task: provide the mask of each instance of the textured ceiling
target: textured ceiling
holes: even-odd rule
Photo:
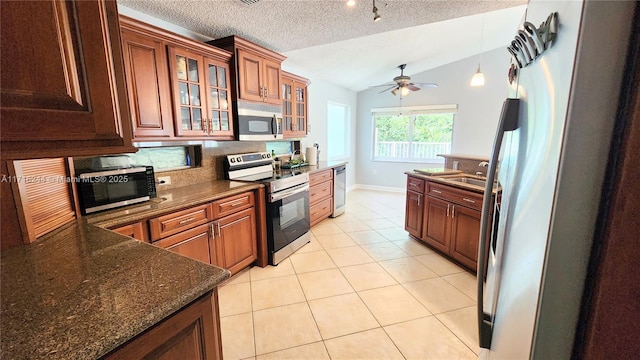
[[[261,0],[249,6],[239,0],[118,0],[119,4],[211,38],[217,38],[235,34],[290,57],[282,66],[305,69],[339,85],[358,91],[370,85],[386,82],[396,75],[395,67],[401,63],[408,63],[407,74],[419,72],[478,53],[481,48],[479,42],[483,16],[486,28],[484,32],[482,49],[486,50],[504,45],[513,36],[524,10],[525,0],[508,1],[504,0],[445,1],[441,0],[389,0],[375,2],[382,17],[380,21],[373,23],[372,1],[357,0],[355,8],[348,8],[343,0]],[[505,40],[492,41],[492,36],[506,31]],[[512,14],[515,8],[520,15],[514,19]],[[473,15],[490,12],[486,15]]]

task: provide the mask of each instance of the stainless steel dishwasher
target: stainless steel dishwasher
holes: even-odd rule
[[[345,165],[337,167],[333,168],[334,174],[334,194],[333,211],[330,217],[334,218],[344,213],[345,209],[346,199],[346,166]]]

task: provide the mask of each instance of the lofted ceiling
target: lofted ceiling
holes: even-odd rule
[[[282,68],[319,76],[330,82],[355,91],[388,82],[400,73],[396,65],[407,63],[405,74],[412,75],[492,49],[504,46],[512,39],[524,13],[527,0],[451,0],[397,0],[375,1],[382,19],[373,23],[372,1],[356,0],[356,7],[347,8],[345,0],[260,0],[248,6],[241,0],[118,0],[118,4],[179,26],[209,38],[238,35],[288,56]],[[429,82],[429,79],[414,79],[412,81]]]

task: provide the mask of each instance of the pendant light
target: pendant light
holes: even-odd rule
[[[473,76],[470,82],[470,86],[475,87],[480,87],[485,85],[485,83],[484,74],[481,72],[480,65],[482,57],[483,45],[484,20],[484,13],[482,19],[481,41],[480,59],[476,73]]]
[[[381,18],[378,8],[376,7],[375,0],[373,0],[373,4],[374,22],[376,22],[380,20]]]

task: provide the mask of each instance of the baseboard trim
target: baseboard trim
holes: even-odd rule
[[[357,189],[370,190],[383,191],[387,192],[400,193],[405,193],[407,189],[403,188],[389,187],[383,186],[379,186],[363,184],[355,184],[347,188],[347,192]]]

